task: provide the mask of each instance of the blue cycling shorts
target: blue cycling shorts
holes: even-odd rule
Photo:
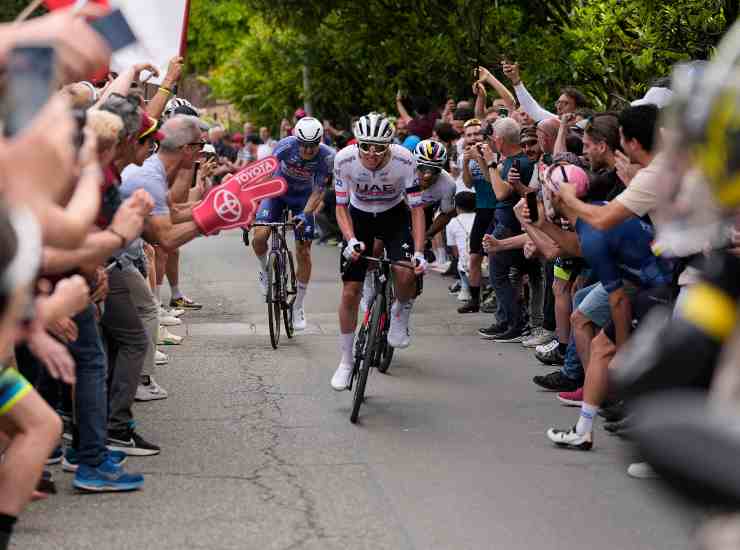
[[[310,192],[306,194],[294,196],[288,195],[265,199],[261,203],[255,221],[265,223],[275,223],[283,221],[283,214],[286,209],[295,216],[302,213],[311,194]],[[315,220],[313,214],[308,217],[308,223],[300,230],[296,231],[296,240],[300,240],[309,241],[314,239],[315,231]]]

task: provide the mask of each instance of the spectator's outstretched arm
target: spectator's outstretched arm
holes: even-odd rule
[[[407,111],[403,104],[402,97],[400,91],[396,96],[396,106],[399,114],[399,118],[407,122],[411,121],[412,118]]]
[[[139,81],[141,71],[147,70],[158,77],[159,71],[151,63],[140,63],[130,67],[126,70],[120,73],[119,76],[110,83],[101,94],[96,106],[102,105],[111,94],[116,93],[120,95],[126,96],[129,92],[134,81]]]
[[[504,84],[499,81],[489,70],[484,67],[479,67],[479,76],[480,80],[492,86],[502,100],[503,99],[506,103],[511,112],[514,110],[516,106],[515,97]]]
[[[182,74],[184,59],[178,56],[171,59],[168,65],[167,72],[155,95],[149,102],[146,108],[147,114],[158,120],[164,111],[167,104],[170,99],[175,96],[174,90],[178,83]]]
[[[556,205],[564,210],[574,217],[582,220],[595,228],[603,231],[609,229],[634,216],[634,213],[627,209],[619,200],[613,200],[602,206],[586,203],[577,198],[575,188],[569,184],[562,184],[558,193],[552,194]]]
[[[522,82],[520,77],[518,64],[512,64],[504,63],[503,68],[505,74],[511,81],[514,86],[516,97],[519,103],[525,111],[531,117],[537,122],[547,118],[556,117],[556,115],[542,108],[527,90]]]
[[[571,113],[564,115],[559,126],[558,132],[554,146],[553,154],[555,155],[567,152],[567,144],[566,140],[570,126],[575,122],[575,116]]]
[[[473,85],[473,92],[476,97],[474,109],[474,113],[476,118],[483,120],[485,116],[487,95],[485,88],[485,86],[482,81],[476,81]]]

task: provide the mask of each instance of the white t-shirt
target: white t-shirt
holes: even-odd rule
[[[446,227],[446,231],[447,243],[451,246],[456,246],[458,251],[459,259],[458,263],[459,269],[467,273],[469,270],[469,239],[475,217],[475,213],[461,213],[452,219]]]
[[[394,144],[390,146],[390,159],[383,168],[373,171],[364,167],[360,160],[357,144],[343,148],[336,156],[334,162],[334,180],[337,205],[351,204],[355,208],[370,213],[382,213],[396,206],[406,199],[411,208],[421,206],[422,193],[416,178],[416,162],[411,152],[401,146]]]
[[[258,146],[257,153],[257,160],[261,160],[268,157],[272,155],[274,146],[269,144],[262,144]]]

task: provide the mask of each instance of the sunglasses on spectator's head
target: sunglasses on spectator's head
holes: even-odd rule
[[[359,148],[363,153],[370,154],[380,155],[385,154],[388,150],[388,144],[364,143],[359,143]]]
[[[437,175],[441,173],[441,168],[436,166],[422,165],[418,165],[417,168],[418,171],[424,173],[428,173],[433,175]]]

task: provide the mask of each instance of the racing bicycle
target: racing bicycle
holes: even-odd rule
[[[296,224],[288,219],[288,214],[286,210],[282,222],[255,222],[251,227],[266,227],[270,229],[270,249],[268,254],[267,285],[267,293],[266,297],[271,345],[276,350],[278,346],[281,330],[281,316],[287,338],[293,338],[293,304],[297,293],[297,289],[293,256],[287,245],[286,234],[288,228],[293,228]]]

